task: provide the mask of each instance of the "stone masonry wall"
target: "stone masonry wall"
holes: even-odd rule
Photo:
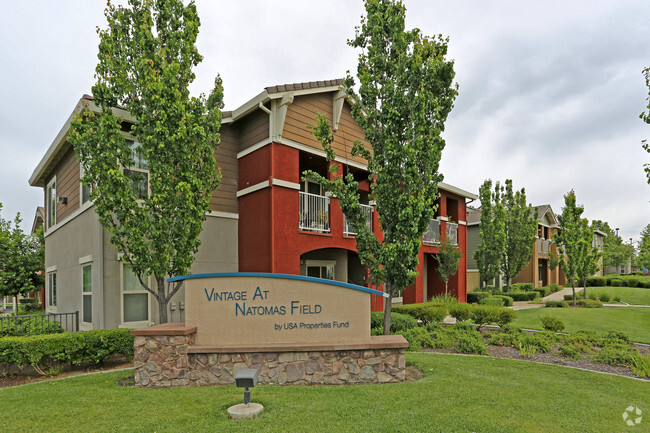
[[[218,384],[233,384],[236,373],[241,368],[257,368],[259,373],[259,383],[283,385],[380,383],[401,382],[405,379],[405,350],[396,348],[368,350],[293,352],[231,353],[188,353],[187,348],[194,343],[195,334],[181,336],[135,336],[134,351],[135,382],[138,387],[167,387],[196,386]]]

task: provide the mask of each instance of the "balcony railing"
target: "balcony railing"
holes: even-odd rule
[[[447,222],[446,227],[446,232],[448,241],[453,245],[458,245],[458,224],[449,222]]]
[[[538,254],[541,254],[543,251],[543,238],[538,238],[537,244],[538,246]]]
[[[427,244],[440,244],[440,221],[435,219],[431,219],[429,223],[427,230],[423,233],[423,242]]]
[[[549,252],[550,243],[551,241],[547,239],[547,240],[544,241],[543,248],[543,252],[546,254],[550,253]]]
[[[299,192],[299,229],[318,232],[330,232],[329,215],[329,205],[330,201],[329,197],[303,192]]]
[[[373,213],[374,209],[372,206],[366,205],[361,204],[362,210],[366,217],[366,226],[368,231],[372,231],[372,227]],[[356,232],[354,232],[351,224],[349,224],[344,214],[344,235],[356,235]]]

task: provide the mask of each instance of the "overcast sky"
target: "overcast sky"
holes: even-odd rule
[[[449,37],[449,57],[454,59],[459,93],[444,134],[447,144],[440,164],[446,182],[475,193],[486,178],[502,181],[510,177],[517,188],[525,187],[531,204],[550,204],[558,214],[563,204],[563,195],[573,188],[589,219],[604,219],[626,239],[637,236],[650,219],[650,185],[646,184],[642,165],[650,160],[639,143],[650,136],[650,126],[639,120],[648,92],[641,73],[644,66],[650,66],[650,4],[649,0],[589,1],[456,1],[406,0],[408,27],[418,27],[426,34],[442,34]],[[0,107],[0,197],[3,218],[11,218],[21,211],[30,228],[35,208],[43,202],[43,189],[28,186],[28,179],[83,94],[91,92],[97,49],[96,26],[104,27],[104,0],[28,0],[4,4],[0,20],[0,85],[3,103]],[[204,62],[197,68],[192,93],[208,92],[217,73],[224,81],[226,110],[234,109],[270,85],[344,77],[346,70],[355,70],[357,53],[346,44],[364,11],[362,1],[252,1],[220,2],[202,0],[196,1],[202,23],[198,43]]]

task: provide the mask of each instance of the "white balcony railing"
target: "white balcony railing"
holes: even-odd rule
[[[449,222],[447,222],[446,227],[446,232],[448,241],[453,245],[458,245],[458,224]]]
[[[330,232],[330,220],[329,205],[330,201],[329,197],[303,192],[299,192],[299,229],[320,232]]]
[[[366,217],[366,226],[368,229],[368,231],[372,231],[372,227],[373,215],[374,208],[372,206],[366,205],[361,204],[362,209]],[[354,232],[351,224],[349,224],[344,214],[344,235],[356,235],[356,232]]]
[[[543,252],[544,254],[548,254],[549,253],[550,241],[550,240],[546,239],[548,240],[544,240],[543,247]]]
[[[427,244],[440,244],[440,221],[435,219],[431,219],[429,223],[427,230],[423,233],[423,242]]]
[[[538,246],[538,254],[541,254],[543,251],[543,243],[544,239],[542,238],[538,238],[537,244]]]

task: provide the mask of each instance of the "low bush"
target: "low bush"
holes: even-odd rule
[[[544,333],[536,333],[532,335],[526,334],[519,337],[519,345],[526,347],[534,347],[536,351],[543,352],[549,352],[553,346],[555,340],[551,338]]]
[[[601,362],[611,365],[631,365],[634,359],[639,352],[635,349],[626,344],[620,343],[615,343],[603,347],[594,357],[594,361]]]
[[[442,322],[447,313],[446,307],[444,305],[436,304],[429,302],[430,303],[411,304],[395,306],[393,308],[394,313],[409,315],[417,320],[419,320],[426,324],[434,322]]]
[[[457,331],[476,331],[476,326],[473,324],[469,322],[465,321],[461,322],[458,322],[451,327],[452,330]]]
[[[635,278],[629,278],[626,280],[628,288],[629,287],[638,287],[640,283],[639,279]]]
[[[535,299],[539,296],[539,293],[534,291],[529,291],[531,292],[504,292],[503,294],[510,297],[515,301],[531,301]]]
[[[599,293],[598,296],[598,298],[600,301],[605,303],[610,301],[611,299],[610,295],[607,293]]]
[[[131,358],[133,354],[133,337],[128,329],[108,329],[101,330],[23,337],[7,337],[0,339],[0,364],[7,366],[16,366],[20,367],[30,365],[39,370],[43,367],[59,363],[68,362],[72,364],[89,361],[98,363],[115,354],[121,354]]]
[[[646,281],[642,283],[644,288],[650,288],[650,280]],[[641,284],[638,286],[641,287]]]
[[[510,306],[512,306],[514,302],[512,298],[510,296],[502,295],[492,295],[493,298],[499,298],[503,300],[504,301],[503,305],[507,307]]]
[[[34,298],[21,298],[19,301],[19,308],[29,314],[40,310],[38,299]]]
[[[587,279],[586,285],[589,287],[603,287],[608,285],[607,282],[607,278],[601,277],[591,277]]]
[[[468,320],[471,316],[471,306],[463,303],[459,303],[450,307],[449,312],[450,315],[460,322]]]
[[[592,353],[593,346],[602,346],[602,339],[596,332],[592,331],[586,331],[582,330],[572,334],[567,338],[567,342],[571,343],[580,349],[584,353]]]
[[[391,312],[391,333],[400,333],[407,330],[412,328],[417,327],[418,324],[416,319],[410,315]],[[371,328],[383,328],[383,324],[384,312],[372,312],[371,315]]]
[[[564,300],[567,301],[573,301],[573,294],[565,294],[564,296]],[[577,295],[576,296],[577,298]]]
[[[438,324],[430,324],[426,327],[430,334],[432,342],[432,347],[439,349],[446,349],[450,347],[454,344],[454,335],[451,329],[444,328]]]
[[[457,336],[456,349],[459,353],[471,353],[485,355],[488,353],[485,344],[485,340],[479,332],[475,331],[466,331],[462,332],[458,332]]]
[[[412,351],[420,351],[424,347],[433,347],[433,342],[430,334],[425,328],[421,327],[415,327],[402,332],[402,334],[409,344],[407,350]]]
[[[536,292],[538,292],[540,297],[544,297],[549,296],[551,292],[551,288],[547,286],[542,287],[533,289]]]
[[[488,297],[490,295],[488,292],[478,291],[480,292],[475,292],[467,293],[467,303],[479,303],[481,299]]]
[[[516,292],[517,291],[528,292],[533,290],[535,286],[531,283],[515,283],[510,285],[511,290]]]
[[[612,279],[610,285],[614,287],[619,287],[624,286],[624,284],[623,280],[619,279]]]
[[[439,295],[431,298],[432,299],[428,302],[431,304],[439,306],[442,305],[446,306],[448,308],[450,306],[458,303],[458,299],[451,295]]]
[[[542,326],[547,330],[553,332],[560,332],[564,330],[565,326],[563,322],[558,318],[551,316],[546,315],[541,317]]]
[[[567,301],[546,301],[544,305],[548,308],[565,308],[569,307],[569,302]]]
[[[601,308],[603,307],[603,303],[599,301],[590,299],[582,299],[582,298],[577,300],[577,305],[584,308]]]
[[[479,302],[480,305],[496,306],[501,307],[504,305],[504,300],[498,297],[494,296],[490,296],[482,299]]]
[[[582,358],[581,354],[577,347],[572,344],[564,344],[559,346],[558,351],[558,355],[564,358],[573,360],[577,360]]]
[[[650,352],[648,355],[644,356],[637,352],[637,354],[633,357],[632,362],[630,366],[633,372],[638,376],[642,378],[646,377],[650,377]]]
[[[631,341],[629,337],[625,333],[618,331],[609,331],[607,335],[602,338],[603,345],[616,344],[629,344]]]
[[[619,303],[621,302],[621,297],[617,295],[613,297],[613,301]]]
[[[561,290],[562,290],[562,286],[557,284],[551,284],[548,286],[551,290],[551,293],[555,293]]]
[[[471,311],[471,320],[480,327],[491,323],[503,326],[513,321],[516,317],[516,313],[514,310],[502,307],[481,305],[477,306],[474,306]]]

